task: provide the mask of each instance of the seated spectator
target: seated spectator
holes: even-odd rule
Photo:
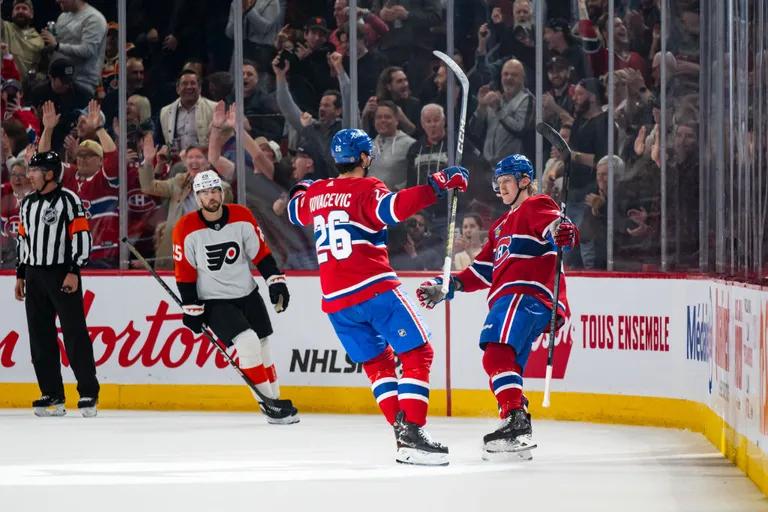
[[[62,11],[55,24],[55,35],[44,28],[41,34],[46,50],[52,52],[52,59],[67,57],[73,62],[76,72],[73,80],[93,95],[101,82],[101,75],[106,41],[107,23],[101,12],[83,0],[67,0],[58,2]]]
[[[102,124],[104,117],[96,100],[90,100],[84,122],[84,130],[94,133],[99,142],[90,139],[81,141],[77,149],[75,164],[63,164],[61,185],[73,191],[80,197],[87,216],[93,241],[89,263],[90,268],[116,268],[118,264],[119,250],[118,246],[119,228],[118,196],[119,182],[117,147]],[[53,132],[60,118],[52,102],[46,102],[43,106],[43,130],[38,148],[39,153],[51,150]]]
[[[168,210],[165,226],[156,248],[155,269],[173,269],[172,252],[172,234],[173,228],[180,217],[187,213],[195,211],[199,208],[192,188],[192,183],[195,175],[211,167],[207,159],[207,148],[199,146],[189,146],[183,153],[184,170],[167,179],[162,180],[154,177],[168,161],[168,147],[164,146],[158,151],[151,134],[147,134],[143,141],[143,159],[139,172],[141,191],[146,194],[168,199]],[[228,182],[222,182],[225,202],[230,203],[233,199],[232,190]]]
[[[398,120],[400,129],[410,135],[416,134],[417,128],[415,122],[420,115],[421,103],[418,98],[412,96],[408,78],[402,68],[395,66],[391,66],[384,69],[379,76],[377,88],[377,95],[369,98],[362,113],[363,123],[369,133],[373,132],[373,120],[379,100],[389,100],[399,107]]]
[[[274,57],[274,49],[272,45],[277,36],[285,14],[280,2],[272,0],[244,0],[242,4],[243,10],[243,49],[245,58],[256,63],[259,69],[268,69],[271,61]],[[234,36],[235,4],[231,3],[229,12],[229,16],[225,30],[226,36],[232,40]]]
[[[206,145],[208,141],[208,133],[215,103],[208,99],[201,96],[201,88],[200,77],[195,71],[185,70],[179,75],[176,86],[177,100],[161,109],[160,120],[162,135],[166,145],[173,146],[178,150],[197,145]]]
[[[400,130],[398,126],[397,113],[398,108],[391,102],[385,100],[379,102],[375,116],[375,127],[378,134],[373,141],[376,152],[376,157],[370,169],[370,174],[384,182],[390,190],[396,191],[405,187],[407,178],[406,173],[408,166],[408,152],[415,140]]]
[[[342,102],[342,97],[339,91],[332,90],[325,91],[320,100],[318,111],[318,119],[314,119],[308,112],[302,112],[294,101],[288,88],[286,76],[291,64],[287,60],[283,63],[285,67],[280,68],[280,61],[278,57],[271,63],[275,73],[277,86],[276,95],[279,109],[290,126],[299,133],[299,140],[311,141],[312,145],[319,148],[328,148],[332,136],[341,128]],[[331,159],[329,151],[322,151],[321,155],[328,165],[323,166],[323,171],[330,174],[318,175],[315,178],[323,178],[335,176],[335,167]]]
[[[525,72],[522,63],[515,59],[509,59],[501,69],[501,91],[494,91],[488,86],[482,86],[478,92],[478,106],[473,115],[470,124],[470,130],[476,140],[484,140],[483,157],[489,162],[496,162],[508,155],[515,153],[532,154],[533,133],[535,116],[534,97],[525,87]]]
[[[14,0],[11,15],[11,21],[2,20],[2,42],[6,44],[15,61],[23,84],[28,85],[29,75],[35,76],[40,70],[40,62],[44,45],[44,41],[34,26],[34,8],[32,0]]]
[[[371,48],[375,46],[380,39],[382,35],[387,33],[389,29],[386,23],[378,16],[367,9],[358,6],[357,11],[358,21],[363,23],[362,30],[358,29],[362,34],[364,39],[364,43],[367,48]],[[348,0],[335,0],[334,4],[333,13],[337,28],[329,35],[329,41],[339,53],[346,54],[342,50],[343,43],[340,37],[340,30],[344,27],[348,27],[349,15],[349,4]]]
[[[443,107],[437,104],[427,104],[422,109],[420,117],[421,128],[424,135],[420,136],[411,146],[408,152],[407,187],[427,183],[427,178],[430,174],[448,166],[448,160],[446,135],[446,119]]]
[[[61,119],[57,124],[52,139],[52,149],[60,151],[65,137],[74,126],[79,116],[79,111],[87,106],[92,94],[81,85],[73,81],[75,69],[71,61],[65,58],[60,58],[51,62],[48,71],[49,80],[35,87],[30,93],[29,104],[39,109],[48,101],[52,102]]]
[[[392,237],[388,245],[390,250],[390,259],[394,268],[400,270],[435,270],[441,268],[443,257],[440,253],[440,240],[432,236],[427,215],[423,212],[412,215],[405,222],[405,233],[400,229],[392,230]]]
[[[608,155],[600,159],[597,164],[596,175],[596,190],[586,195],[585,200],[586,208],[580,228],[580,241],[582,261],[585,269],[605,269],[607,265],[607,216],[609,161],[612,157]],[[614,173],[617,177],[616,182],[624,175],[624,163],[622,159],[614,155],[613,160]]]
[[[33,190],[26,176],[27,162],[21,157],[20,159],[11,159],[8,166],[10,171],[10,181],[2,184],[0,191],[0,268],[11,268],[15,262],[15,241],[20,223],[19,210],[21,202],[27,194]]]
[[[569,63],[562,57],[557,56],[551,58],[546,64],[547,74],[551,88],[542,96],[542,107],[544,111],[544,119],[554,127],[557,128],[565,124],[571,124],[574,113],[574,106],[573,97],[575,89],[575,85],[571,83],[570,78],[572,69]]]
[[[471,213],[464,216],[461,225],[461,236],[456,240],[462,249],[454,254],[453,265],[454,270],[460,271],[468,267],[479,253],[487,238],[487,236],[483,229],[483,221],[480,215]]]
[[[279,111],[275,94],[266,92],[260,87],[258,66],[255,61],[244,60],[243,65],[244,103],[243,108],[245,117],[243,121],[246,130],[254,137],[262,136],[272,140],[278,140],[282,138],[284,127],[284,119],[276,115]],[[235,99],[233,92],[226,98],[227,104],[233,104]]]
[[[23,89],[22,84],[17,80],[11,79],[6,81],[2,84],[1,103],[2,117],[3,121],[10,119],[18,121],[24,128],[27,133],[28,139],[28,143],[34,143],[40,135],[41,131],[40,123],[35,112],[32,108],[24,106],[24,102]]]

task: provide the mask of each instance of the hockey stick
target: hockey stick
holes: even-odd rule
[[[561,247],[557,247],[555,275],[553,294],[553,307],[550,322],[550,326],[544,394],[542,406],[546,408],[550,406],[550,388],[552,376],[555,341],[557,312],[562,267],[563,251]],[[561,210],[561,222],[566,218],[567,200],[571,158],[571,150],[568,144],[556,130],[548,124],[543,122],[536,125],[536,131],[540,134],[564,156],[564,171],[562,187]]]
[[[264,407],[279,413],[285,413],[294,407],[290,400],[275,399],[268,397],[258,390],[252,380],[246,375],[242,371],[232,358],[226,351],[225,347],[219,342],[206,325],[204,325],[203,334],[219,351],[231,366],[245,382],[257,397]],[[179,307],[183,307],[180,299],[172,289],[167,285],[136,248],[125,236],[121,241],[127,246],[129,250],[155,279]]]
[[[461,165],[462,158],[463,154],[467,107],[469,90],[469,82],[467,76],[454,60],[443,52],[435,50],[433,54],[441,60],[456,77],[460,84],[462,89],[462,98],[458,131],[457,146],[454,165]],[[441,290],[443,294],[447,294],[449,290],[451,268],[455,234],[455,229],[458,201],[458,193],[454,190],[450,190],[450,197],[449,220],[446,247],[446,254],[443,267],[443,282]]]

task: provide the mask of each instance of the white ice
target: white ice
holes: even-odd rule
[[[532,462],[482,462],[480,448],[482,435],[495,428],[492,419],[431,418],[428,428],[434,438],[449,445],[451,464],[447,467],[417,467],[395,464],[393,431],[377,416],[303,415],[300,425],[269,426],[258,413],[145,412],[102,410],[97,418],[83,419],[73,410],[64,418],[36,418],[27,410],[0,410],[0,511],[104,512],[205,511],[229,512],[338,511],[342,510],[404,512],[450,511],[525,512],[549,511],[768,511],[768,501],[740,471],[726,460],[701,435],[679,430],[566,422],[534,421],[534,435],[539,444]]]

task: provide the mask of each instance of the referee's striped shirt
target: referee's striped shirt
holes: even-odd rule
[[[20,207],[20,223],[17,240],[17,276],[24,278],[26,266],[39,267],[64,266],[71,272],[76,272],[87,263],[91,248],[92,240],[85,212],[78,196],[70,190],[60,186],[45,195],[35,191],[24,198]]]

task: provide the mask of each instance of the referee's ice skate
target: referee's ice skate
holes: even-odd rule
[[[397,463],[420,465],[448,465],[448,448],[442,444],[431,439],[430,435],[421,426],[406,421],[404,412],[400,410],[393,425],[397,444],[397,452],[396,459]]]
[[[93,397],[81,397],[78,402],[78,408],[80,412],[83,417],[95,417],[97,414],[97,409],[98,399]]]
[[[60,397],[53,397],[48,395],[44,395],[32,403],[33,410],[35,415],[40,417],[63,416],[66,414],[64,399]]]

